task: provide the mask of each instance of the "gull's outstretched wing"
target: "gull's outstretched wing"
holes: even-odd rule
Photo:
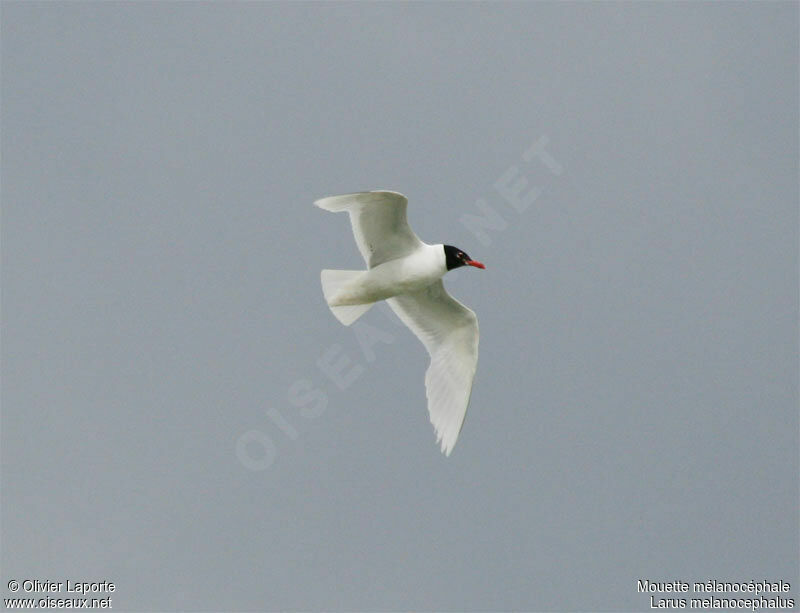
[[[398,316],[422,342],[430,354],[431,362],[426,374],[426,388],[430,418],[444,454],[449,455],[456,442],[465,418],[478,358],[479,332],[477,318],[474,312],[449,295],[440,280],[426,288],[415,292],[394,297],[386,300]]]
[[[407,198],[400,193],[388,191],[371,191],[328,197],[318,200],[314,204],[322,209],[333,212],[347,211],[350,215],[354,236],[359,249],[370,269],[387,261],[406,256],[423,244],[408,225],[406,216]]]

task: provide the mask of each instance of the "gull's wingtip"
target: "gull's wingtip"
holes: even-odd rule
[[[331,197],[325,197],[317,199],[313,203],[313,205],[317,207],[322,209],[326,209],[325,202],[325,201],[329,199]]]
[[[343,194],[345,195],[329,196],[318,199],[314,201],[314,205],[324,210],[335,212],[345,211],[355,204],[354,197],[358,194]]]
[[[437,432],[437,443],[439,443],[441,452],[445,457],[449,457],[455,445],[457,439],[455,439],[444,432]]]
[[[352,207],[384,201],[388,201],[393,203],[402,202],[407,202],[407,198],[399,192],[388,190],[370,190],[372,191],[357,192],[346,194],[325,197],[314,201],[314,205],[322,209],[333,212],[337,212],[347,210]]]

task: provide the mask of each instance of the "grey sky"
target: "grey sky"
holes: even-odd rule
[[[798,582],[798,12],[797,3],[324,3],[2,3],[2,587],[11,579],[112,580],[114,610],[615,610],[646,610],[650,598],[636,592],[636,580],[781,579]],[[326,309],[319,285],[319,269],[363,267],[346,219],[313,208],[317,197],[380,187],[408,195],[410,224],[424,241],[453,243],[487,264],[487,271],[454,271],[445,285],[480,316],[481,355],[467,422],[450,459],[439,454],[425,408],[423,346],[377,308],[365,315],[361,332],[342,327]],[[504,175],[541,191],[527,209],[518,213],[495,187]],[[355,379],[342,390],[318,365],[349,358]],[[488,212],[494,225],[482,239],[459,220]],[[541,138],[561,174],[524,152]],[[365,355],[357,334],[381,336]],[[314,405],[297,399],[306,384],[316,390]],[[236,443],[249,431],[260,432],[261,445]],[[242,456],[267,468],[250,471]]]

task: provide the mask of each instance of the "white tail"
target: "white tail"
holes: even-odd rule
[[[343,324],[348,326],[355,322],[359,317],[369,310],[374,303],[370,303],[354,305],[333,306],[329,303],[336,297],[342,287],[363,273],[363,271],[339,270],[326,270],[321,270],[321,283],[324,296],[334,316]]]

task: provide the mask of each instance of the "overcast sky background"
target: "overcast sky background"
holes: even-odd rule
[[[636,592],[636,579],[798,579],[798,3],[685,3],[375,4],[3,2],[2,24],[2,580],[32,578],[115,581],[114,610],[530,610],[645,610],[650,599]],[[479,314],[481,358],[466,424],[450,459],[440,455],[427,417],[424,384],[427,356],[420,342],[376,308],[364,316],[361,332],[381,337],[365,354],[355,330],[341,326],[326,308],[319,285],[320,268],[363,268],[346,219],[311,206],[321,196],[381,187],[408,195],[410,224],[424,241],[456,244],[488,267],[448,274],[448,289]],[[516,212],[494,186],[506,172],[541,192],[526,211]],[[496,216],[483,239],[459,221],[481,198]],[[345,359],[353,382],[342,390],[317,364]],[[524,152],[542,137],[561,174]]]

